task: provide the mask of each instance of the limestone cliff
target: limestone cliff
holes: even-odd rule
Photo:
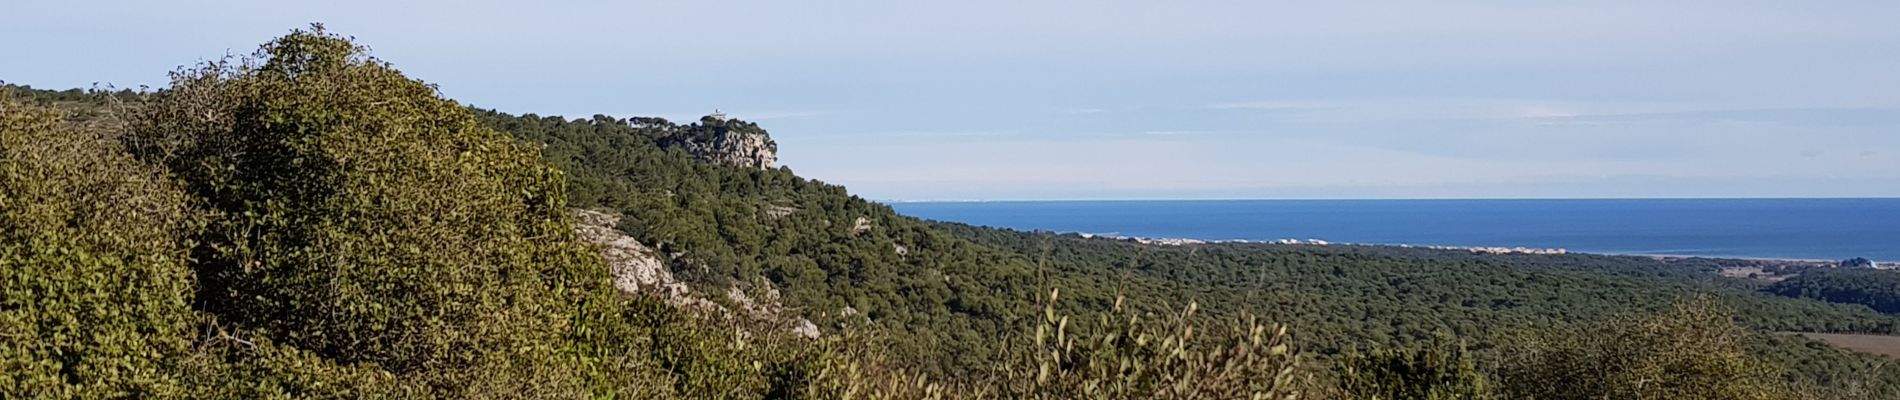
[[[753,286],[761,295],[752,295],[736,286],[727,287],[726,299],[733,307],[729,308],[711,300],[708,296],[696,292],[687,284],[675,278],[664,260],[649,247],[617,230],[621,216],[590,210],[573,210],[577,223],[575,229],[582,239],[595,245],[612,273],[616,288],[629,294],[650,294],[677,306],[701,311],[727,318],[742,317],[777,325],[803,336],[815,338],[820,336],[819,328],[811,321],[787,309],[778,290],[762,278]]]
[[[574,210],[578,224],[576,230],[581,238],[598,246],[603,258],[614,276],[615,285],[619,290],[630,293],[651,293],[682,305],[697,303],[697,299],[690,296],[691,290],[687,285],[675,279],[664,261],[645,245],[615,229],[620,216],[589,210]]]
[[[696,158],[713,162],[758,169],[769,169],[775,167],[777,146],[767,132],[753,123],[727,118],[721,114],[716,113],[702,118],[697,124],[669,127],[659,141],[662,146],[679,148]]]

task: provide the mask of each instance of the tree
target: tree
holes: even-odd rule
[[[536,369],[563,362],[566,336],[575,328],[577,303],[606,303],[611,295],[604,266],[575,238],[567,214],[563,174],[540,161],[538,152],[478,123],[467,108],[439,97],[433,86],[407,78],[387,64],[366,56],[363,48],[318,26],[267,42],[252,59],[215,61],[174,74],[172,87],[153,96],[130,135],[139,154],[170,167],[216,216],[199,238],[197,268],[202,284],[198,299],[202,308],[232,325],[342,363],[370,363],[452,394],[478,390],[576,390],[583,385],[574,369]],[[525,376],[524,370],[543,371],[543,376]]]
[[[1732,310],[1709,297],[1699,297],[1681,302],[1667,312],[1598,323],[1589,330],[1569,330],[1545,333],[1518,349],[1513,360],[1499,372],[1507,398],[1564,399],[1788,399],[1794,397],[1784,380],[1780,369],[1751,355],[1743,332],[1734,325]]]
[[[1478,369],[1471,353],[1462,346],[1449,346],[1439,345],[1417,350],[1401,350],[1379,349],[1364,353],[1349,355],[1342,360],[1338,378],[1341,391],[1352,398],[1374,400],[1428,399],[1433,400],[1473,400],[1490,399],[1495,397],[1486,374]]]

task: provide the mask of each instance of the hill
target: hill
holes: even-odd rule
[[[275,39],[249,58],[214,61],[178,71],[171,85],[155,92],[75,93],[8,87],[0,95],[0,299],[0,397],[303,398],[1178,398],[1448,396],[1455,398],[1538,397],[1860,398],[1894,394],[1896,379],[1870,359],[1771,331],[1894,333],[1896,319],[1862,307],[1767,295],[1752,282],[1720,277],[1717,265],[1589,255],[1502,255],[1386,247],[1223,244],[1167,246],[917,220],[769,161],[777,145],[757,124],[714,117],[683,125],[650,117],[567,119],[469,108],[369,56],[360,45],[316,27]],[[706,313],[653,293],[623,291],[596,238],[619,241],[604,224],[633,241],[620,248],[659,265],[711,305],[729,310],[763,307],[815,322],[817,340],[738,314]]]
[[[1064,289],[1063,312],[1087,313],[1113,309],[1117,298],[1144,312],[1162,313],[1195,300],[1215,320],[1252,313],[1300,327],[1294,341],[1326,358],[1379,348],[1414,348],[1461,341],[1485,355],[1529,331],[1577,329],[1614,317],[1665,310],[1681,298],[1708,294],[1739,311],[1735,320],[1752,332],[1796,331],[1893,334],[1896,319],[1861,309],[1762,294],[1752,281],[1721,277],[1719,261],[1667,262],[1650,258],[1589,255],[1505,255],[1394,247],[1227,244],[1156,246],[1124,241],[919,221],[849,194],[841,187],[798,177],[788,168],[760,169],[709,161],[666,145],[670,132],[704,130],[713,118],[683,126],[657,119],[598,116],[577,120],[484,112],[488,124],[524,140],[546,144],[549,161],[572,173],[576,206],[610,208],[635,219],[621,228],[657,248],[680,249],[673,269],[698,285],[732,284],[782,292],[790,308],[804,310],[829,330],[847,323],[845,309],[867,313],[869,324],[903,338],[899,351],[914,360],[936,360],[916,366],[955,375],[994,361],[996,336],[1017,334],[1038,286]],[[1793,370],[1793,379],[1831,381],[1867,375],[1876,361],[1764,335],[1755,338]]]

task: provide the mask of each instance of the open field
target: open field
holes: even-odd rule
[[[1846,349],[1861,352],[1880,355],[1893,358],[1900,358],[1900,336],[1859,334],[1807,333],[1797,333],[1800,335]]]

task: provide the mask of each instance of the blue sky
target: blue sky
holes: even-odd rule
[[[357,2],[15,2],[0,13],[0,80],[46,87],[163,85],[167,70],[202,59],[250,52],[261,41],[316,20],[372,46],[374,54],[466,103],[522,113],[690,118],[718,108],[766,126],[781,145],[781,161],[802,175],[848,186],[865,197],[888,199],[1777,197],[1900,197],[1900,25],[1900,1],[1373,2],[1096,1],[798,2]]]

